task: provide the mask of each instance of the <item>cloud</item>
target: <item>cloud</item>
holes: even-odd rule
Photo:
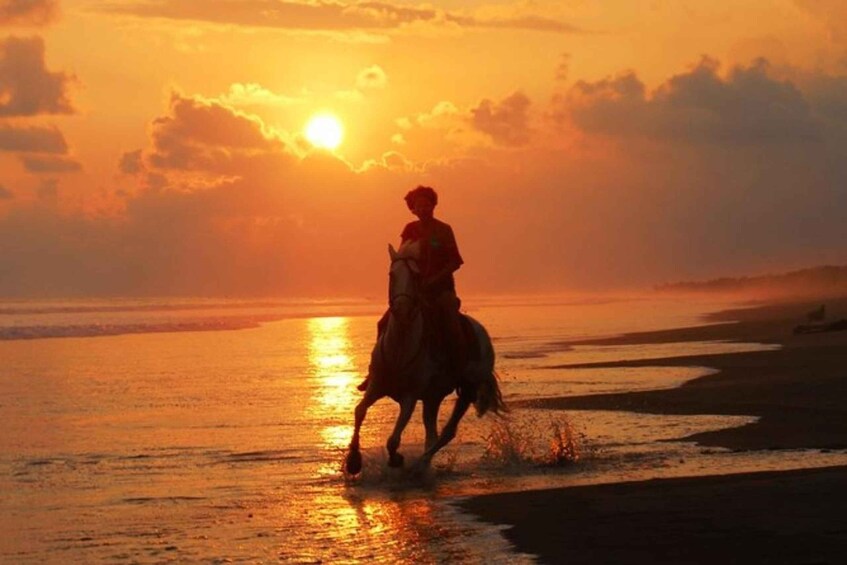
[[[62,133],[57,128],[33,127],[16,127],[0,124],[0,151],[21,152],[32,152],[58,154],[63,154],[67,152],[68,148]]]
[[[813,74],[807,79],[808,83],[804,91],[814,110],[827,124],[842,127],[847,127],[847,76],[835,76],[820,74]]]
[[[553,115],[561,121],[569,119],[583,131],[613,135],[633,135],[680,141],[715,143],[776,143],[815,140],[819,132],[809,104],[801,91],[791,82],[778,80],[769,76],[769,64],[762,59],[746,67],[733,67],[725,77],[720,76],[718,62],[704,58],[689,71],[673,76],[648,96],[645,86],[633,71],[595,82],[578,81],[566,95],[555,98]]]
[[[407,116],[399,117],[394,120],[395,125],[403,131],[392,134],[390,139],[393,144],[405,146],[408,150],[408,154],[414,161],[423,161],[435,156],[439,158],[446,154],[451,154],[459,146],[468,145],[466,138],[469,130],[467,114],[450,101],[442,100],[434,105],[430,110]],[[476,134],[471,134],[476,137],[472,143],[480,143],[480,136]]]
[[[39,37],[23,38],[10,37],[0,43],[0,116],[32,116],[40,114],[68,114],[74,111],[67,96],[67,87],[72,78],[61,72],[50,72],[45,68],[43,39]]]
[[[378,89],[385,88],[387,85],[387,76],[384,70],[377,65],[373,65],[359,72],[356,81],[356,85],[359,90]]]
[[[533,31],[571,34],[582,33],[582,30],[570,24],[541,16],[533,15],[509,17],[497,19],[481,19],[477,18],[465,23],[471,26]]]
[[[490,136],[498,144],[508,146],[518,146],[526,144],[530,137],[530,130],[528,126],[528,109],[530,105],[530,100],[526,95],[520,92],[516,92],[497,103],[485,98],[476,108],[471,110],[471,123],[474,128]]]
[[[14,198],[14,194],[12,192],[2,185],[0,185],[0,201],[5,200],[10,200]]]
[[[57,12],[57,0],[0,0],[0,26],[5,25],[29,25],[40,26],[48,24],[54,20]]]
[[[153,121],[152,128],[152,150],[146,153],[146,160],[155,168],[162,169],[214,171],[221,173],[232,173],[239,168],[237,162],[264,154],[286,153],[288,147],[278,134],[268,129],[258,117],[240,112],[217,101],[173,93],[170,102],[170,113]],[[132,169],[132,160],[121,161],[123,170]]]
[[[218,100],[225,105],[236,107],[262,106],[279,107],[284,107],[293,105],[303,103],[303,99],[281,95],[273,92],[256,83],[233,83],[227,93],[219,97]]]
[[[64,157],[42,156],[24,155],[21,158],[25,168],[28,172],[39,174],[48,173],[62,173],[77,172],[81,170],[82,166],[78,161]]]
[[[454,13],[432,7],[416,7],[388,2],[369,1],[345,2],[328,0],[315,2],[272,0],[172,0],[167,2],[163,1],[118,3],[108,2],[99,5],[98,10],[109,13],[182,20],[189,20],[257,27],[267,27],[296,30],[342,31],[367,30],[388,30],[414,26],[418,24],[447,25],[475,28],[509,29],[561,33],[580,33],[579,29],[567,23],[533,14],[491,17],[479,17]]]
[[[415,123],[421,126],[426,126],[434,122],[438,122],[446,117],[454,116],[459,114],[459,110],[451,101],[440,101],[435,105],[431,111],[418,114],[414,119]],[[405,127],[408,122],[401,119],[397,122],[401,127]]]
[[[134,151],[124,153],[120,158],[118,167],[120,172],[124,174],[131,175],[139,173],[143,170],[142,154],[142,150],[139,149]]]
[[[365,171],[380,167],[388,170],[401,171],[416,171],[420,169],[402,154],[396,151],[388,151],[383,154],[380,159],[374,160],[370,160],[364,163],[362,170]]]
[[[560,58],[560,62],[556,69],[555,78],[558,81],[567,81],[569,77],[571,64],[571,55],[568,53],[563,53]]]

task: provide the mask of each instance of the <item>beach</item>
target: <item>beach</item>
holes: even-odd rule
[[[426,478],[387,468],[384,444],[397,417],[397,404],[385,399],[372,407],[362,431],[364,471],[354,478],[341,472],[360,381],[366,370],[380,303],[261,303],[120,299],[96,302],[35,302],[0,306],[0,424],[0,563],[116,562],[471,562],[500,563],[565,561],[567,548],[593,561],[682,561],[702,554],[686,527],[711,540],[736,535],[754,553],[760,544],[735,523],[737,513],[721,522],[722,498],[740,502],[752,527],[771,532],[775,502],[797,521],[784,520],[786,537],[825,548],[813,535],[840,536],[805,518],[810,511],[827,524],[841,509],[839,475],[818,476],[816,468],[847,465],[847,451],[840,449],[839,369],[844,333],[792,336],[795,310],[776,317],[762,309],[709,314],[735,306],[723,300],[693,300],[662,296],[521,297],[466,300],[470,314],[485,323],[495,343],[502,391],[512,410],[507,419],[464,417],[457,438],[436,457]],[[424,440],[419,410],[404,434],[401,450],[412,463],[421,452]],[[667,533],[664,553],[639,554],[638,542],[651,539],[629,522]],[[552,440],[574,440],[574,456],[550,462]],[[765,479],[734,479],[740,473],[768,473]],[[439,416],[443,427],[454,399],[448,398]],[[494,524],[517,524],[507,531]]]
[[[847,528],[843,527],[847,504],[847,466],[828,468],[665,479],[487,495],[464,501],[461,506],[489,522],[513,526],[503,532],[520,551],[537,555],[542,562],[594,563],[614,562],[623,563],[841,563],[847,550]],[[847,331],[796,335],[792,331],[812,304],[795,303],[721,312],[708,317],[709,325],[563,343],[567,345],[607,345],[714,340],[770,342],[782,346],[778,350],[568,365],[572,368],[622,368],[668,366],[709,366],[719,371],[673,389],[537,399],[523,404],[549,410],[604,410],[683,415],[712,414],[757,416],[759,420],[740,427],[697,433],[678,439],[703,446],[743,451],[805,449],[841,451],[847,448]],[[844,318],[847,302],[840,300],[826,303],[834,319]]]

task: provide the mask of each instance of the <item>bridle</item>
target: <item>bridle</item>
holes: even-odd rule
[[[395,294],[392,291],[393,279],[389,279],[389,308],[393,314],[395,312],[395,301],[401,298],[408,298],[412,303],[413,307],[417,306],[419,302],[419,295],[417,278],[413,276],[412,279],[413,280],[414,294],[408,292],[404,292]],[[416,263],[415,259],[408,257],[398,257],[391,260],[392,267],[395,263],[400,262],[404,263],[410,272],[414,273],[414,269],[412,268],[410,263]]]
[[[413,293],[405,292],[394,294],[393,291],[394,280],[392,276],[389,281],[389,310],[393,316],[396,316],[399,323],[404,326],[414,320],[417,316],[413,316],[410,320],[403,322],[401,316],[395,311],[396,301],[402,298],[406,298],[410,300],[412,309],[418,316],[421,314],[420,306],[419,287],[419,283],[410,263],[416,263],[415,259],[407,257],[397,257],[391,260],[391,266],[398,262],[403,262],[410,271],[412,278]],[[421,341],[414,353],[402,366],[394,369],[397,374],[404,374],[418,360],[423,351],[423,341]],[[380,355],[385,361],[385,340],[380,340],[379,347]]]

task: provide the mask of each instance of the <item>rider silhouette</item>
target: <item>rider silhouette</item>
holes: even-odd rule
[[[462,330],[459,310],[460,301],[456,293],[453,274],[463,263],[452,229],[448,224],[434,218],[434,209],[438,202],[438,195],[433,188],[426,186],[419,186],[406,194],[405,201],[409,209],[418,219],[406,225],[401,234],[401,244],[420,242],[420,256],[418,260],[421,294],[425,302],[434,308],[444,334],[449,363],[452,369],[457,370],[463,365]],[[378,337],[384,332],[388,317],[388,311],[378,323]],[[359,390],[365,390],[370,376],[375,367],[370,366],[369,375],[359,386]]]

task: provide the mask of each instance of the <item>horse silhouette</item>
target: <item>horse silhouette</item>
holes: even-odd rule
[[[455,437],[459,423],[472,403],[479,417],[489,412],[498,414],[507,410],[502,398],[494,368],[495,354],[489,335],[481,323],[465,315],[476,342],[476,352],[460,370],[452,370],[438,350],[439,342],[431,338],[427,329],[424,299],[419,287],[417,258],[418,244],[404,244],[399,252],[389,245],[391,263],[389,275],[389,312],[387,328],[378,338],[371,355],[371,366],[379,369],[372,372],[363,397],[355,409],[355,426],[345,463],[346,471],[353,476],[361,470],[360,430],[370,406],[383,397],[389,396],[399,404],[400,411],[392,433],[386,443],[389,456],[388,465],[394,467],[403,466],[404,458],[398,451],[403,433],[419,400],[423,402],[423,420],[426,432],[425,451],[415,466],[420,470],[427,468],[435,454]],[[451,415],[440,434],[437,429],[438,414],[441,403],[452,391],[458,391],[458,396]]]

